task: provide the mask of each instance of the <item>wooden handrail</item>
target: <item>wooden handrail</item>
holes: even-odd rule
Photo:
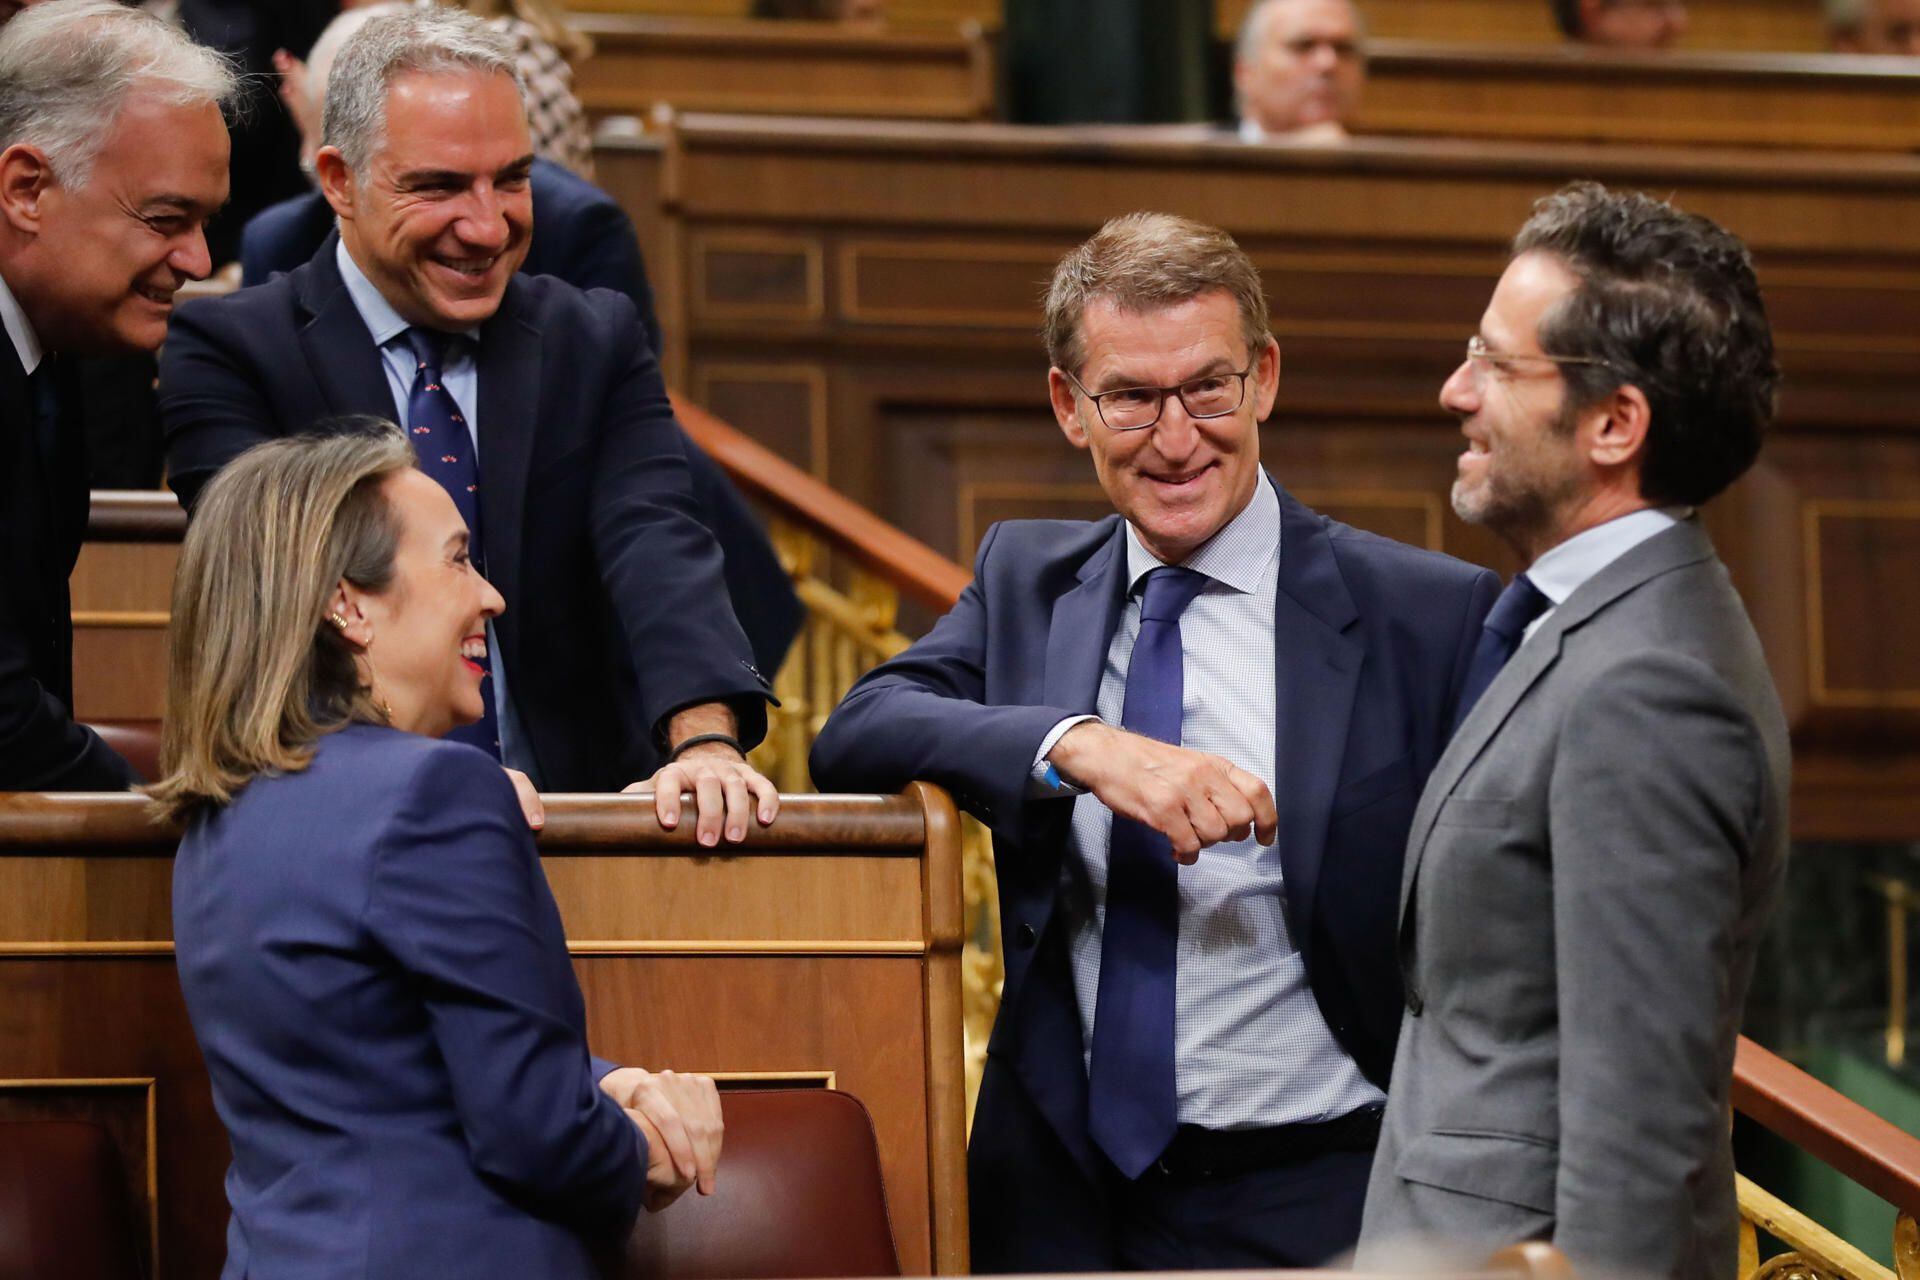
[[[929,609],[942,612],[951,607],[972,576],[967,570],[843,496],[726,423],[676,394],[673,398],[675,412],[689,433],[745,491],[782,515],[803,525]],[[93,493],[86,538],[98,542],[177,542],[184,534],[187,518],[173,495],[164,491],[98,490]]]
[[[593,40],[646,37],[686,47],[757,47],[785,51],[873,52],[970,55],[986,41],[980,23],[969,19],[944,27],[870,29],[854,24],[819,22],[775,22],[749,19],[575,11],[568,14],[568,26]]]
[[[1745,1037],[1737,1045],[1732,1097],[1736,1109],[1907,1214],[1920,1216],[1920,1140]]]
[[[830,488],[827,484],[776,455],[731,426],[676,394],[672,399],[676,414],[687,431],[748,493],[786,517],[802,524],[920,603],[941,613],[951,608],[972,576],[967,570]]]
[[[598,852],[613,848],[639,853],[707,852],[716,857],[816,851],[857,851],[863,853],[917,853],[927,838],[923,801],[918,793],[898,796],[854,795],[783,795],[780,814],[770,828],[750,824],[744,843],[700,851],[691,821],[670,832],[659,826],[650,795],[549,794],[543,797],[547,819],[538,841],[545,855]],[[180,829],[152,823],[144,797],[123,793],[0,793],[0,850],[69,854],[88,849],[171,855]]]
[[[172,493],[162,490],[94,490],[91,496],[87,533],[88,541],[124,543],[178,542],[184,534],[187,522],[185,513]]]

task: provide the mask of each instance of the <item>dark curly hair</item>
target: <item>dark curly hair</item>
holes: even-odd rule
[[[1563,366],[1570,412],[1590,405],[1626,384],[1644,392],[1652,410],[1640,477],[1642,497],[1659,505],[1699,505],[1725,489],[1754,462],[1774,413],[1779,376],[1771,332],[1749,251],[1739,239],[1709,220],[1641,194],[1611,192],[1594,182],[1577,182],[1540,201],[1514,241],[1513,254],[1546,253],[1563,262],[1580,281],[1576,289],[1541,318],[1540,345],[1547,354],[1599,358],[1607,363]]]

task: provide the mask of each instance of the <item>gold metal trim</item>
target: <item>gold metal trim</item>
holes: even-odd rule
[[[787,1071],[716,1071],[694,1072],[708,1076],[723,1086],[728,1083],[750,1083],[793,1082],[804,1085],[816,1085],[829,1090],[837,1089],[837,1071],[815,1069]]]
[[[149,1223],[149,1260],[154,1280],[161,1280],[162,1266],[159,1245],[158,1135],[157,1126],[157,1077],[44,1077],[40,1078],[0,1078],[0,1091],[43,1089],[144,1089],[145,1095],[146,1159],[145,1182]]]
[[[905,939],[801,940],[726,939],[722,940],[591,939],[568,942],[570,955],[745,956],[914,956],[926,954],[925,942]],[[50,956],[85,957],[170,957],[175,953],[172,941],[147,940],[131,941],[101,940],[48,942],[14,941],[0,942],[0,959]]]
[[[692,249],[693,278],[696,286],[689,301],[693,319],[798,320],[818,322],[825,318],[824,249],[818,240],[803,237],[737,233],[695,234]],[[807,302],[798,306],[783,304],[751,304],[716,302],[709,296],[708,259],[714,251],[772,254],[799,254],[805,262],[807,278]]]
[[[750,940],[592,940],[568,941],[568,951],[575,955],[753,956],[918,956],[927,953],[926,943],[914,940],[789,940]]]
[[[712,404],[714,383],[726,381],[772,383],[799,381],[806,383],[809,400],[808,440],[810,472],[821,480],[828,480],[831,449],[828,422],[828,384],[826,369],[819,364],[795,363],[748,364],[731,362],[703,363],[697,367],[694,377],[695,399],[702,405]]]
[[[1821,566],[1820,520],[1827,518],[1882,518],[1920,521],[1920,500],[1847,499],[1813,499],[1802,502],[1803,554],[1806,576],[1809,701],[1817,706],[1831,708],[1920,709],[1920,689],[1894,691],[1833,688],[1826,681],[1827,650],[1824,619],[1824,584]]]

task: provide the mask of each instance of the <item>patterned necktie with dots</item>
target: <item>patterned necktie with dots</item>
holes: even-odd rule
[[[408,431],[422,471],[445,488],[465,521],[470,534],[469,553],[476,572],[486,573],[478,493],[479,475],[474,438],[454,398],[444,385],[442,371],[448,335],[416,327],[407,329],[403,337],[417,364],[407,404]],[[483,715],[477,723],[456,727],[446,738],[474,745],[500,759],[501,752],[491,668],[495,656],[490,652],[479,664],[488,672],[481,684]]]

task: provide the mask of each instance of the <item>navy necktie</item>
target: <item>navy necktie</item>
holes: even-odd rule
[[[1178,1128],[1175,1076],[1175,1017],[1178,892],[1176,869],[1167,837],[1142,824],[1115,814],[1109,845],[1107,897],[1089,1074],[1089,1126],[1091,1137],[1127,1179],[1137,1178],[1165,1150]],[[1140,626],[1128,667],[1122,718],[1124,729],[1176,745],[1181,742],[1184,687],[1180,616],[1209,579],[1188,569],[1162,567],[1148,574],[1140,611]]]
[[[1453,725],[1455,732],[1519,646],[1529,624],[1552,607],[1552,601],[1523,573],[1515,577],[1498,598],[1486,619],[1463,687]]]
[[[449,494],[470,531],[469,553],[476,572],[486,572],[478,493],[479,475],[473,437],[455,399],[443,384],[442,371],[447,335],[417,327],[406,330],[404,338],[417,363],[408,401],[408,427],[421,470],[439,483]],[[490,651],[480,665],[488,672],[481,684],[483,718],[471,725],[458,726],[445,737],[479,747],[498,759],[501,755],[491,667],[495,657]]]

